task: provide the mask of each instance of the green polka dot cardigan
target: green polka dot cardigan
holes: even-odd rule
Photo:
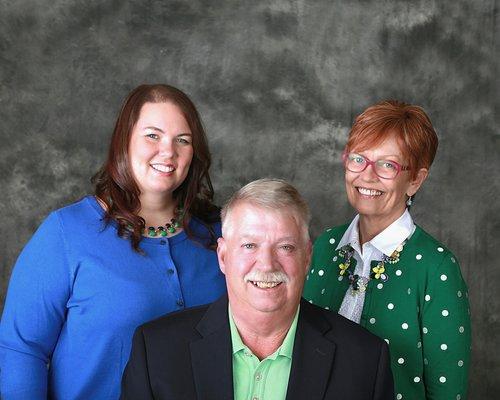
[[[466,398],[471,336],[467,289],[457,261],[451,252],[418,226],[404,247],[398,263],[385,265],[388,280],[371,279],[368,284],[360,324],[373,333],[386,340],[391,351],[391,363],[395,384],[396,399],[460,400]],[[341,277],[339,265],[344,259],[336,248],[348,225],[326,230],[315,242],[312,261],[304,291],[304,298],[319,306],[338,312],[346,291],[350,288],[347,276]],[[353,271],[356,262],[353,257],[352,262]]]

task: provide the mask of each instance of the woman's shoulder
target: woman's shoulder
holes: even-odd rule
[[[420,226],[416,225],[415,231],[409,241],[408,244],[417,251],[426,252],[428,256],[434,258],[453,257],[456,262],[456,259],[454,255],[451,250],[433,236],[426,231]]]
[[[329,244],[333,244],[338,243],[348,228],[349,224],[345,224],[337,226],[327,228],[316,238],[314,245],[315,247],[324,245]]]

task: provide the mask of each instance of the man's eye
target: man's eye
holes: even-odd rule
[[[294,250],[296,248],[292,245],[287,245],[289,244],[281,246],[282,249],[288,252],[290,252]]]
[[[246,249],[251,249],[255,248],[255,245],[252,243],[246,243],[241,246]]]

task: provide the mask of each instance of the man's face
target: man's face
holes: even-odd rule
[[[221,271],[225,274],[231,308],[242,315],[247,312],[274,313],[294,313],[299,303],[311,255],[311,243],[304,233],[305,228],[291,210],[270,210],[242,202],[235,206],[228,217],[224,237],[218,240],[218,255]]]

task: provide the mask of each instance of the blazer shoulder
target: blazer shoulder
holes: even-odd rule
[[[304,314],[308,315],[312,320],[323,320],[322,329],[326,333],[324,334],[339,345],[353,345],[361,347],[377,347],[386,345],[383,339],[370,332],[365,328],[354,322],[340,315],[336,312],[322,308],[304,301],[301,306],[304,310]]]
[[[208,309],[209,305],[203,305],[187,309],[178,311],[165,315],[141,325],[138,330],[142,331],[145,337],[158,335],[162,335],[170,333],[194,331],[197,325],[203,317]]]

